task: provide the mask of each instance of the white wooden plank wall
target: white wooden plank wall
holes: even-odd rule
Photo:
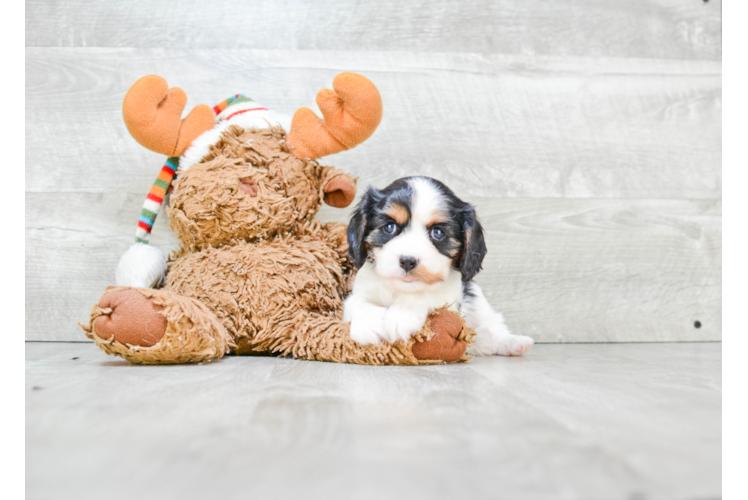
[[[489,255],[479,279],[491,301],[503,310],[511,327],[542,342],[721,340],[721,3],[713,0],[555,2],[514,0],[498,2],[131,2],[31,1],[26,4],[26,334],[27,340],[84,340],[76,324],[112,280],[118,256],[131,244],[140,206],[164,159],[131,140],[120,117],[125,90],[139,77],[154,72],[188,92],[189,105],[216,103],[240,91],[279,111],[290,113],[306,104],[342,70],[359,71],[375,81],[383,95],[386,115],[378,132],[360,148],[328,158],[327,162],[361,176],[360,186],[382,186],[403,175],[424,174],[441,179],[476,206],[488,233]],[[168,250],[176,245],[161,213],[152,243]],[[323,209],[324,220],[343,220],[350,211]]]
[[[720,147],[719,166],[720,196],[718,215],[719,237],[717,245],[719,249],[720,295],[719,324],[722,338],[732,340],[748,340],[748,168],[748,90],[748,63],[743,56],[741,59],[731,58],[723,59],[720,63],[720,110],[719,127]]]

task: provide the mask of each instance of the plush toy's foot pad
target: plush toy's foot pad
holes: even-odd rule
[[[166,332],[167,320],[163,313],[164,308],[155,304],[148,298],[136,289],[130,288],[125,288],[105,293],[98,302],[98,307],[103,310],[111,309],[111,312],[105,313],[95,318],[93,324],[97,335],[101,338],[135,346],[150,347],[158,343]]]
[[[232,339],[213,313],[199,301],[162,290],[121,287],[109,287],[97,304],[93,306],[89,325],[81,325],[89,338],[93,339],[98,346],[108,354],[118,355],[136,364],[163,364],[200,362],[223,356],[233,345]]]
[[[422,332],[417,336],[416,341],[412,346],[413,355],[420,360],[433,360],[447,362],[454,362],[462,360],[469,344],[472,340],[474,332],[465,326],[459,314],[445,309],[441,309],[430,313]],[[419,342],[420,338],[425,339]]]

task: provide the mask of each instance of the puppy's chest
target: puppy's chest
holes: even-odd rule
[[[374,293],[375,297],[370,296],[370,300],[380,306],[385,307],[389,307],[396,303],[432,310],[447,306],[452,310],[457,311],[461,298],[461,288],[452,289],[445,287],[437,291],[411,292],[405,292],[398,290],[389,289],[388,287],[382,287]]]

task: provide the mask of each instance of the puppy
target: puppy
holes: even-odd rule
[[[487,251],[482,230],[473,207],[459,199],[447,186],[435,179],[419,176],[398,179],[383,190],[370,188],[355,209],[347,231],[349,257],[358,270],[351,295],[344,302],[344,320],[351,322],[350,336],[361,344],[377,344],[383,339],[392,342],[405,340],[422,329],[430,311],[445,306],[465,314],[467,325],[476,331],[477,337],[469,352],[473,354],[521,355],[535,343],[531,338],[511,334],[504,322],[502,314],[494,311],[473,279],[481,269],[483,259]]]

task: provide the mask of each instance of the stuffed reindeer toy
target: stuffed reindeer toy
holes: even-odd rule
[[[354,269],[347,255],[346,224],[321,222],[313,220],[322,202],[341,208],[350,205],[356,194],[355,179],[340,170],[318,164],[318,158],[358,146],[373,134],[382,119],[382,101],[376,86],[366,78],[356,73],[341,73],[333,80],[333,90],[320,90],[316,99],[324,119],[319,119],[309,108],[300,108],[290,120],[239,94],[212,108],[199,104],[182,120],[187,95],[179,88],[170,89],[164,79],[151,74],[134,83],[123,102],[123,118],[130,133],[142,146],[169,157],[145,201],[136,230],[136,243],[122,256],[116,271],[116,286],[109,287],[94,306],[85,333],[104,351],[140,364],[205,362],[229,354],[265,353],[310,360],[379,365],[411,365],[453,362],[468,359],[464,352],[475,336],[457,313],[441,309],[431,313],[422,331],[407,341],[362,346],[350,339],[349,324],[342,321],[342,306]],[[148,245],[151,229],[162,204],[169,192],[168,223],[180,242],[180,249],[167,260],[160,250]]]

